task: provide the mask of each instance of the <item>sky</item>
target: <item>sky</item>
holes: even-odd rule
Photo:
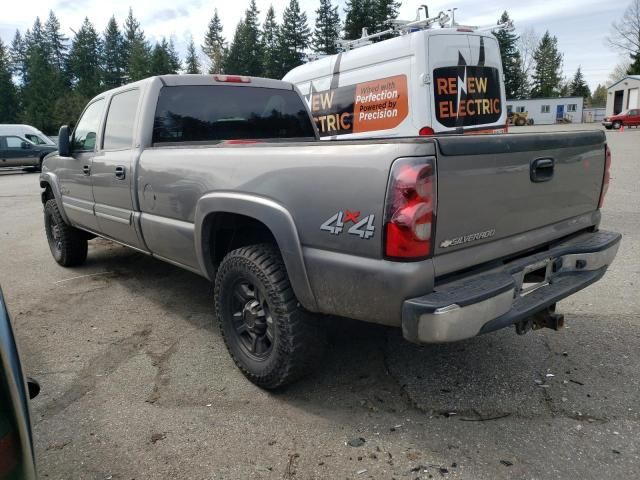
[[[620,19],[629,1],[577,0],[489,0],[413,1],[403,0],[400,12],[400,19],[414,19],[418,5],[426,3],[432,16],[441,10],[456,7],[456,23],[477,26],[493,25],[504,10],[508,11],[515,24],[516,33],[532,27],[541,36],[547,29],[558,38],[559,50],[564,53],[563,75],[570,78],[580,66],[591,89],[604,82],[623,57],[604,43],[612,22]],[[6,44],[11,41],[17,28],[23,32],[33,24],[37,15],[44,21],[52,9],[61,22],[64,33],[71,37],[86,15],[99,31],[103,31],[111,15],[115,15],[121,26],[131,5],[149,40],[156,41],[164,36],[172,37],[183,56],[186,44],[191,36],[197,45],[201,44],[209,20],[216,7],[223,22],[226,39],[231,40],[237,23],[243,16],[250,0],[181,0],[32,0],[14,1],[4,0],[0,20],[0,37]],[[289,0],[256,0],[262,21],[269,5],[273,4],[279,19]],[[306,12],[312,27],[319,0],[299,0],[301,8]],[[340,12],[343,19],[345,0],[339,0]]]

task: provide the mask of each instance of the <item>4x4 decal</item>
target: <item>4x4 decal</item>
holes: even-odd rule
[[[360,220],[360,211],[354,211],[347,210],[343,211],[339,211],[323,223],[320,228],[323,231],[327,231],[334,235],[338,235],[342,233],[347,223],[354,223],[347,231],[348,234],[357,235],[362,239],[369,239],[373,237],[375,230],[374,222],[375,218],[375,215],[369,215]]]

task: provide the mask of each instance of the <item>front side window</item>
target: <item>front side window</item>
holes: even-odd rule
[[[105,128],[103,148],[106,150],[127,149],[132,147],[134,123],[136,116],[138,101],[140,93],[139,90],[131,90],[113,96],[110,105]]]
[[[153,143],[215,141],[237,139],[258,139],[315,138],[315,132],[303,101],[296,92],[289,90],[265,88],[217,85],[213,86],[183,86],[163,87],[160,93],[155,115],[153,137]]]
[[[12,149],[21,149],[22,147],[22,143],[25,141],[20,138],[15,136],[7,136],[9,137],[5,137],[7,146],[7,148]]]
[[[27,139],[36,145],[42,145],[47,143],[38,136],[33,134],[25,134],[26,139]]]
[[[99,127],[104,105],[104,99],[101,99],[88,106],[84,113],[78,122],[74,131],[72,139],[72,149],[75,151],[92,151],[95,149],[97,134]]]
[[[541,113],[549,113],[550,111],[550,105],[541,105]]]

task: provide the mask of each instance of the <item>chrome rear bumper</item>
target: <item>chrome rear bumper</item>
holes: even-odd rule
[[[461,340],[511,325],[540,311],[584,288],[600,279],[617,254],[621,238],[620,233],[600,231],[581,235],[553,246],[549,250],[516,260],[496,269],[481,273],[472,273],[459,280],[436,287],[435,291],[427,295],[407,300],[403,303],[402,322],[403,334],[406,339],[418,343],[441,343]],[[530,272],[544,276],[539,282],[525,283]]]

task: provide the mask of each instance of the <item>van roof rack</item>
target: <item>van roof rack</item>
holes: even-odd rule
[[[512,21],[480,27],[458,25],[453,19],[454,9],[448,10],[452,13],[452,17],[443,11],[440,11],[438,15],[433,17],[429,17],[427,5],[422,5],[417,10],[416,15],[416,19],[411,21],[396,19],[390,21],[391,27],[383,31],[369,34],[366,27],[362,29],[362,36],[354,40],[339,40],[335,43],[341,51],[346,51],[372,44],[374,39],[390,35],[404,35],[419,30],[424,30],[431,29],[436,23],[442,28],[452,28],[457,27],[467,29],[476,32],[494,31],[504,29],[510,31],[514,29]],[[423,9],[425,13],[425,18],[420,18]]]

